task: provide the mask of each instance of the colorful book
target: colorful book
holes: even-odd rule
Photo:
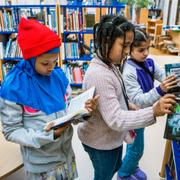
[[[176,75],[179,81],[177,87],[173,88],[168,92],[171,93],[176,94],[178,103],[176,106],[173,114],[167,116],[166,127],[165,126],[164,138],[171,140],[180,140],[180,63],[177,63],[173,64],[166,64],[165,66],[166,76],[174,74]]]

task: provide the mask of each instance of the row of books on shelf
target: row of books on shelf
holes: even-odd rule
[[[31,0],[31,2],[28,1],[30,0],[1,0],[0,3],[0,5],[25,5],[34,4],[32,5],[46,4],[50,5],[58,3],[62,5],[65,5],[73,3],[89,3],[89,0]],[[91,0],[91,3],[97,3],[101,2],[101,0]]]
[[[32,5],[46,4],[50,5],[58,3],[61,4],[67,4],[68,2],[68,0],[30,0],[32,1],[26,0],[10,0],[12,1],[8,0],[1,0],[0,3],[0,5],[25,5],[34,4]]]
[[[13,61],[15,62],[7,62],[3,63],[1,68],[3,77],[5,77],[10,70],[15,66],[17,62]]]
[[[180,25],[165,25],[167,26],[163,26],[163,30],[168,31],[179,31],[180,33]]]
[[[90,42],[90,46],[85,44],[84,43],[80,41],[79,43],[77,42],[70,42],[62,43],[61,49],[62,53],[62,59],[64,60],[71,59],[75,60],[78,59],[82,59],[82,61],[84,56],[85,58],[85,56],[88,58],[84,59],[85,60],[90,60],[93,56],[94,52],[94,48],[91,44],[93,43]]]
[[[66,15],[64,16],[65,18],[63,22],[64,24],[63,26],[66,31],[77,31],[85,29],[92,29],[95,23],[95,13],[88,14],[90,13],[84,11],[87,11],[84,9],[82,9],[82,11],[77,10],[73,9],[66,9]]]
[[[78,43],[72,43],[74,42],[70,43],[66,43],[64,44],[65,46],[65,54],[66,58],[79,58],[80,57],[79,52]]]
[[[30,18],[36,19],[43,23],[48,25],[48,27],[55,31],[56,29],[56,16],[55,9],[53,9],[47,8],[46,12],[39,8],[35,9],[28,8],[22,9],[24,8],[19,9],[15,8],[11,9],[6,9],[2,8],[4,9],[0,9],[0,31],[13,31],[17,30],[17,26],[19,22],[21,17]],[[44,21],[46,20],[47,22]]]
[[[75,65],[71,64],[63,64],[63,67],[62,67],[66,75],[66,76],[71,84],[82,84],[84,75],[88,67],[88,64],[86,63],[81,63],[81,65],[78,65],[78,63],[74,64]]]
[[[3,45],[3,42],[0,42],[0,57],[1,59],[6,58],[13,58],[22,57],[22,53],[20,49],[16,39],[14,39],[10,38],[6,44],[5,48]]]
[[[65,73],[67,78],[68,78],[70,84],[82,84],[84,75],[88,67],[88,63],[84,63],[80,62],[81,63],[73,63],[63,64],[62,69],[63,69]],[[17,61],[10,61],[2,63],[2,67],[1,68],[3,77],[5,77],[10,70],[19,62]]]

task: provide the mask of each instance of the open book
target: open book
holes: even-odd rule
[[[177,103],[178,103],[175,108],[175,112],[174,113],[167,116],[166,127],[165,126],[164,138],[172,140],[180,140],[180,63],[177,63],[173,64],[166,64],[165,67],[166,74],[167,76],[170,75],[175,74],[177,77],[179,81],[177,85],[177,87],[170,89],[169,93],[172,93],[176,95],[177,99]]]
[[[91,88],[79,95],[75,97],[71,100],[69,105],[67,109],[67,114],[64,116],[60,118],[54,120],[47,123],[45,127],[46,129],[46,127],[49,123],[53,123],[54,124],[52,128],[52,129],[56,129],[72,121],[81,117],[86,116],[88,115],[88,111],[85,109],[85,105],[86,101],[93,98],[95,90],[95,87],[93,87]]]

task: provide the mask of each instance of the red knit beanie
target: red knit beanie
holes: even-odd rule
[[[38,56],[52,49],[60,46],[61,45],[61,41],[58,35],[50,29],[44,25],[35,20],[30,20],[23,18],[21,18],[18,28],[18,42],[22,52],[23,56],[23,57],[25,60],[30,58]]]

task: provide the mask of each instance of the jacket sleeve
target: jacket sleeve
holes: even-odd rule
[[[16,105],[18,104],[2,99],[0,99],[1,109],[1,118],[3,129],[3,133],[5,137],[8,141],[11,141],[19,144],[23,146],[33,147],[35,148],[39,148],[44,145],[49,143],[52,142],[57,141],[55,140],[54,139],[54,134],[53,130],[48,132],[46,132],[43,130],[35,130],[31,128],[25,128],[23,124],[23,110],[21,106],[22,105]]]
[[[89,76],[87,79],[88,83],[85,82],[84,89],[87,89],[93,86],[97,87],[96,88],[96,92],[100,97],[98,101],[98,109],[97,109],[100,113],[103,119],[109,128],[110,128],[116,131],[123,131],[140,128],[148,126],[154,123],[155,123],[155,119],[153,115],[153,111],[152,107],[149,107],[145,109],[141,109],[136,111],[132,111],[124,110],[123,109],[125,102],[123,95],[121,88],[118,87],[121,85],[115,85],[116,83],[117,82],[113,81],[113,77],[108,76],[104,77],[104,74],[98,74],[97,76],[93,75],[89,78]],[[121,91],[120,94],[120,98],[117,94],[117,91]]]
[[[154,72],[154,76],[157,81],[161,82],[165,79],[166,75],[165,74],[165,70],[161,68],[158,64],[154,63],[154,69],[155,67]]]
[[[138,106],[138,107],[143,108],[151,106],[163,95],[159,86],[156,87],[150,90],[149,92],[145,93],[143,91],[139,83],[138,82],[137,78],[136,69],[133,67],[129,65],[128,64],[124,70],[123,75],[123,77],[124,81],[128,97],[129,97],[130,102],[132,102]]]

